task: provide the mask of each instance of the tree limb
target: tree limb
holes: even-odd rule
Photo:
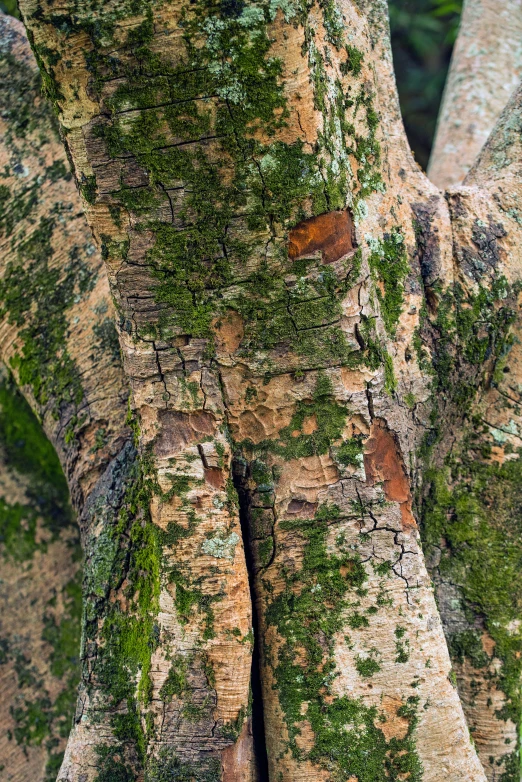
[[[522,76],[522,8],[519,0],[465,0],[459,32],[455,46],[440,111],[435,141],[429,164],[428,173],[431,180],[442,189],[462,182],[490,133],[499,115]]]

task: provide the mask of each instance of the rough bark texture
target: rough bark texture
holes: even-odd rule
[[[519,738],[522,640],[520,613],[522,593],[519,573],[522,550],[520,542],[520,385],[520,220],[518,204],[520,181],[520,144],[521,92],[520,87],[505,109],[477,161],[461,188],[450,190],[448,196],[457,251],[457,316],[449,324],[444,306],[439,309],[439,367],[452,366],[456,379],[444,396],[438,395],[439,420],[447,421],[433,437],[446,445],[443,471],[427,471],[424,484],[431,485],[425,508],[426,541],[431,552],[440,606],[470,726],[489,780],[519,779],[520,769]],[[448,331],[455,347],[448,345]],[[462,406],[469,408],[462,419]]]
[[[87,599],[83,654],[86,665],[75,728],[59,778],[112,776],[115,770],[140,776],[148,739],[158,749],[148,763],[150,775],[168,773],[152,768],[159,764],[204,767],[204,773],[251,778],[253,765],[247,748],[252,743],[247,720],[252,640],[248,583],[233,490],[227,478],[229,447],[221,421],[222,405],[216,373],[197,371],[204,342],[161,353],[162,345],[151,339],[125,353],[131,379],[139,379],[135,401],[142,412],[140,424],[141,464],[136,464],[133,446],[127,442],[112,461],[101,462],[106,470],[75,502],[82,512],[81,526],[88,557],[85,590]],[[119,375],[102,377],[103,366],[92,354],[92,330],[70,334],[75,363],[82,363],[83,397],[101,386],[113,425],[124,429],[125,413],[109,393]],[[77,395],[71,399],[70,419],[88,431]],[[56,203],[38,181],[40,204],[52,214]],[[94,289],[86,308],[89,320],[101,301],[100,292]],[[86,229],[70,220],[62,239],[64,252],[74,231]],[[177,399],[167,407],[170,360]],[[77,391],[73,372],[67,379],[66,394]],[[123,309],[121,323],[127,329],[132,311]],[[80,457],[98,451],[93,439],[90,449],[79,448]],[[60,254],[55,252],[51,262],[64,267]],[[73,491],[80,481],[68,470]],[[57,404],[52,411],[58,416],[66,406]],[[98,274],[98,285],[106,286],[106,276]],[[192,408],[194,413],[177,412],[177,407]],[[101,415],[96,410],[94,421],[99,429]],[[148,446],[155,438],[155,452]]]
[[[443,197],[414,164],[403,131],[393,77],[385,3],[342,0],[306,4],[286,2],[132,4],[67,3],[61,7],[25,0],[22,9],[47,93],[57,112],[93,232],[102,250],[117,310],[126,377],[131,381],[134,445],[109,465],[82,510],[87,546],[101,553],[87,575],[86,671],[82,704],[58,779],[81,782],[131,779],[254,780],[257,771],[271,782],[441,780],[516,780],[519,762],[516,728],[520,721],[519,545],[514,520],[519,504],[516,364],[518,319],[520,220],[517,208],[518,101],[508,110],[467,184]],[[254,689],[253,731],[266,746],[268,773],[259,745],[254,760],[248,691],[252,653],[251,617],[245,554],[249,565],[262,690]],[[452,666],[420,544],[420,524],[456,670]],[[460,690],[482,763],[469,736],[456,684]]]
[[[112,305],[100,255],[92,240],[50,107],[40,94],[40,78],[21,23],[2,15],[0,19],[0,67],[2,74],[0,134],[1,182],[0,186],[1,326],[1,357],[10,368],[60,456],[78,518],[85,555],[82,694],[75,721],[87,720],[85,702],[96,685],[91,673],[92,658],[100,641],[100,619],[114,600],[114,590],[121,585],[121,571],[132,559],[126,524],[107,479],[124,460],[132,473],[134,460],[126,414],[128,393],[122,371]],[[45,702],[38,708],[22,706],[15,714],[22,722],[20,738],[31,731],[31,719],[39,724],[36,739],[43,738],[46,718],[53,738],[53,704]],[[50,539],[50,559],[34,553],[43,569],[35,580],[44,579],[47,590],[61,583],[58,574],[46,575],[45,567],[53,563],[52,552],[61,553]],[[36,623],[24,653],[29,656],[38,631]],[[12,572],[6,563],[5,571],[8,581],[24,575]],[[120,470],[118,492],[124,496],[126,489]],[[21,425],[17,410],[12,410],[13,426]],[[37,597],[36,610],[45,596],[44,589]],[[135,537],[134,548],[139,549],[142,543]],[[40,669],[45,665],[38,649]],[[8,625],[16,620],[6,615]],[[16,696],[25,701],[24,692]],[[58,683],[52,688],[57,695]]]
[[[141,447],[153,482],[152,520],[167,535],[162,558],[168,577],[161,586],[158,646],[150,670],[152,693],[165,703],[158,717],[152,704],[145,773],[151,780],[167,776],[174,764],[191,765],[199,778],[224,776],[218,765],[210,769],[197,750],[219,748],[220,729],[206,742],[204,704],[192,727],[179,721],[205,654],[214,671],[218,718],[234,720],[240,711],[245,654],[232,679],[219,662],[227,635],[248,653],[248,617],[232,613],[248,607],[232,491],[221,501],[232,442],[244,521],[248,531],[261,645],[261,675],[269,768],[271,779],[399,778],[438,779],[443,770],[454,779],[484,779],[466,729],[412,514],[411,467],[422,431],[402,401],[404,393],[428,398],[428,386],[410,349],[422,304],[411,203],[428,210],[442,233],[449,227],[444,203],[415,168],[403,137],[392,76],[384,5],[341,2],[322,6],[153,6],[140,17],[133,8],[75,8],[57,18],[51,6],[26,4],[23,9],[87,204],[88,217],[103,250],[123,324],[124,357],[139,419]],[[205,609],[191,591],[195,586],[212,603],[214,639],[205,638]],[[212,560],[221,584],[221,594],[208,581]],[[167,648],[174,661],[170,673],[163,664]],[[440,263],[448,262],[449,245],[442,246]]]
[[[438,121],[437,131],[428,169],[429,178],[441,189],[462,183],[510,97],[522,77],[522,5],[520,0],[465,0],[458,37],[455,45]]]

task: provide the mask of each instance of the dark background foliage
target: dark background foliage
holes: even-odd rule
[[[396,75],[403,118],[410,143],[419,164],[425,169],[427,165],[434,135],[438,111],[454,42],[457,34],[463,0],[389,0],[390,11],[391,37]]]
[[[407,133],[416,158],[422,167],[426,169],[435,130],[436,120],[453,45],[457,32],[462,4],[462,0],[389,0],[393,52],[402,112]],[[16,0],[0,0],[0,10],[18,17]]]

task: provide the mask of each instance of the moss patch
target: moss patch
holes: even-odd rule
[[[330,689],[336,675],[334,636],[344,625],[343,613],[348,606],[349,598],[362,593],[367,578],[365,570],[355,552],[330,553],[326,544],[329,526],[339,518],[339,509],[335,506],[322,506],[313,520],[281,521],[281,530],[291,530],[302,539],[302,566],[295,572],[283,572],[285,587],[279,595],[269,600],[266,615],[267,625],[275,628],[281,643],[276,652],[268,647],[265,652],[273,668],[278,696],[289,734],[289,750],[295,758],[306,758],[343,778],[355,777],[362,782],[379,782],[392,779],[421,780],[422,770],[414,745],[413,734],[416,721],[416,698],[404,707],[409,720],[408,734],[404,739],[387,742],[381,730],[377,727],[377,709],[365,706],[361,700],[335,696]],[[306,716],[314,735],[313,745],[308,753],[300,749],[298,739],[306,703]],[[358,658],[357,667],[361,676],[370,677],[379,670],[379,663],[372,658]]]

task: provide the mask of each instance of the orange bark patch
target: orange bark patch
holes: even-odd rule
[[[225,481],[223,472],[221,469],[214,467],[204,468],[205,481],[210,485],[219,490],[223,490],[225,487]]]
[[[382,711],[381,716],[386,717],[383,723],[379,718],[374,722],[375,726],[382,731],[388,743],[393,738],[401,740],[405,738],[409,729],[409,720],[405,717],[397,715],[399,710],[403,704],[400,699],[388,696],[384,696],[382,702]]]
[[[246,771],[252,767],[253,761],[253,741],[250,724],[250,718],[243,725],[241,733],[236,742],[226,747],[222,753],[222,778],[223,782],[240,782],[250,777]]]
[[[412,512],[412,500],[409,483],[404,466],[403,460],[394,437],[384,422],[378,419],[372,423],[369,438],[366,442],[364,457],[364,465],[368,484],[372,485],[383,481],[385,497],[392,502],[398,502],[400,506],[403,528],[417,527]]]
[[[240,345],[244,335],[244,327],[243,320],[237,312],[230,310],[214,324],[216,340],[216,347],[218,354],[226,353],[227,354],[232,354],[236,352]]]
[[[291,259],[296,259],[318,251],[322,252],[323,261],[331,264],[354,249],[353,230],[353,222],[349,212],[345,210],[328,213],[307,219],[299,224],[290,231],[288,252]]]
[[[492,637],[488,635],[485,631],[481,637],[481,641],[484,652],[490,657],[493,657],[495,649],[496,643]]]

